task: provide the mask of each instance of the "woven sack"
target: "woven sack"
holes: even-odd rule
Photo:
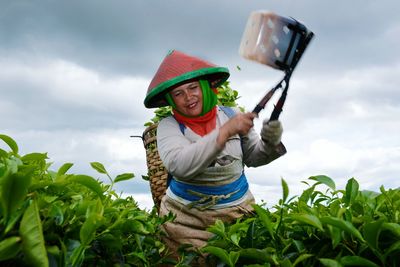
[[[164,196],[167,188],[168,173],[160,158],[158,151],[157,144],[157,128],[158,124],[156,123],[144,129],[142,137],[144,145],[146,152],[146,160],[147,164],[150,187],[154,203],[158,211],[159,209],[162,197]]]

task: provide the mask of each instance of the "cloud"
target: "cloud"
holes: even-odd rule
[[[29,129],[47,127],[52,128],[113,127],[142,126],[150,116],[150,112],[142,108],[141,103],[144,98],[149,81],[141,77],[115,76],[109,76],[105,77],[91,70],[86,69],[73,63],[59,60],[39,62],[27,64],[17,61],[0,61],[0,84],[2,88],[4,99],[0,100],[4,105],[5,118],[11,120],[8,124]],[[23,106],[25,108],[17,110],[17,114],[12,112]]]
[[[91,169],[89,163],[93,161],[102,162],[113,176],[126,172],[135,172],[136,178],[116,185],[117,189],[138,198],[147,207],[151,201],[148,183],[140,178],[146,174],[145,152],[141,140],[129,135],[141,135],[144,129],[143,124],[153,116],[153,111],[143,108],[143,102],[148,84],[168,50],[174,48],[229,68],[231,72],[231,86],[240,93],[239,104],[251,110],[267,90],[278,82],[283,73],[263,65],[243,59],[238,54],[240,40],[250,12],[261,9],[272,11],[284,16],[291,16],[303,22],[316,35],[292,76],[288,98],[281,117],[284,128],[283,140],[289,151],[285,156],[266,166],[245,169],[254,195],[269,202],[281,196],[280,178],[287,180],[292,193],[298,193],[303,187],[301,181],[312,175],[325,174],[332,177],[339,187],[353,176],[360,181],[361,188],[378,189],[382,183],[387,187],[394,187],[399,168],[399,140],[400,94],[398,89],[400,65],[398,50],[400,23],[397,12],[399,4],[391,0],[375,1],[354,0],[350,5],[347,1],[323,2],[312,0],[289,2],[244,1],[232,0],[190,2],[178,0],[164,1],[137,1],[117,0],[112,2],[86,1],[69,1],[59,2],[44,0],[39,3],[35,1],[6,1],[0,5],[0,108],[2,132],[16,139],[22,152],[48,152],[54,169],[66,162],[74,162],[72,172],[89,174],[104,181],[108,179]],[[276,95],[261,113],[255,127],[259,131],[263,119],[268,117],[276,100]]]

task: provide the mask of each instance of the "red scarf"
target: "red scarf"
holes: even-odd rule
[[[204,136],[216,128],[216,123],[217,107],[213,107],[209,112],[202,116],[196,117],[186,117],[180,114],[178,111],[174,110],[174,116],[178,123],[181,123],[188,127],[192,130],[197,134],[201,136]]]

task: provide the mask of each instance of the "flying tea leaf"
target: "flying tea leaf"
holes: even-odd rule
[[[283,203],[285,203],[287,198],[289,194],[289,189],[287,184],[285,180],[282,177],[281,181],[283,192]]]

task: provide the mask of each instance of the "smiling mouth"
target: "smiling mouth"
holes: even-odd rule
[[[193,102],[195,103],[192,103],[186,106],[190,109],[192,109],[196,107],[197,103],[198,102]]]

